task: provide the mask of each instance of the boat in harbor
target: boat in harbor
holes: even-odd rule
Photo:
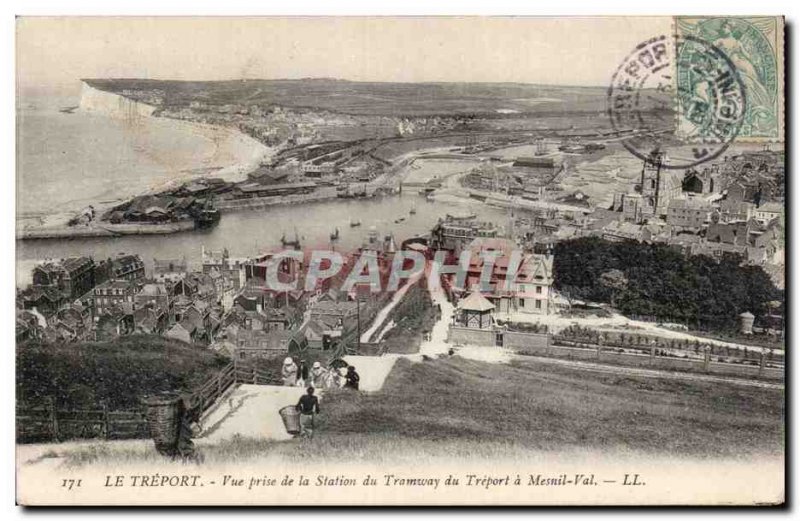
[[[285,233],[281,235],[281,243],[282,247],[287,248],[291,247],[296,250],[301,250],[301,243],[300,239],[298,235],[297,229],[295,229],[294,232],[295,235],[293,240],[287,239]]]
[[[330,240],[333,241],[337,241],[339,238],[339,231],[338,227],[337,227],[334,232],[330,234]]]
[[[194,216],[195,225],[197,229],[207,229],[212,228],[218,224],[221,218],[220,212],[212,204],[208,203],[205,206],[197,211]]]
[[[412,206],[409,211],[410,216],[411,215],[415,215],[417,212],[416,207],[412,205]]]
[[[474,219],[478,216],[474,213],[470,212],[463,212],[457,213],[452,214],[448,213],[446,215],[446,219],[451,221],[468,220]]]
[[[400,217],[394,220],[395,223],[401,223],[405,221],[405,217]]]
[[[350,184],[346,184],[338,186],[336,190],[338,198],[354,198],[367,197],[368,194],[366,184],[364,184],[362,188],[357,188],[359,187],[352,188]]]
[[[351,218],[350,223],[350,227],[356,227],[361,226],[361,221],[359,220],[352,220]]]

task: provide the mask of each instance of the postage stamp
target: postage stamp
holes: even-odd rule
[[[678,39],[693,37],[708,43],[720,50],[731,62],[744,86],[747,105],[737,139],[743,141],[782,141],[784,136],[783,119],[783,34],[782,17],[677,17],[675,27]],[[691,58],[677,61],[677,86],[679,91],[691,92],[695,84],[692,73],[682,65],[692,64]]]
[[[608,113],[615,130],[623,136],[622,144],[634,155],[644,160],[657,156],[672,158],[661,162],[664,168],[688,168],[713,159],[721,155],[739,134],[746,112],[746,91],[733,63],[718,47],[696,36],[674,37],[662,35],[641,42],[625,58],[614,73],[608,91]]]

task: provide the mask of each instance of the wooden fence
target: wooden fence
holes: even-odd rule
[[[678,352],[690,357],[702,358],[705,346],[709,347],[711,355],[716,359],[730,361],[734,363],[759,364],[764,355],[768,363],[783,364],[785,359],[784,351],[758,346],[743,346],[739,347],[717,344],[715,339],[702,340],[698,339],[669,338],[651,334],[620,333],[604,332],[601,345],[605,348],[615,348],[638,351],[648,354],[653,347],[666,356]],[[586,330],[578,334],[572,334],[566,329],[559,334],[552,336],[555,342],[565,345],[595,347],[600,341],[600,331]]]
[[[16,434],[18,442],[57,441],[79,438],[121,439],[147,437],[147,425],[143,410],[110,411],[104,404],[100,409],[58,410],[51,399],[38,406],[19,406],[16,411]]]
[[[60,410],[56,408],[52,399],[47,399],[40,405],[33,406],[21,405],[16,410],[16,433],[18,442],[34,442],[61,441],[71,439],[118,439],[147,438],[149,434],[144,408],[135,410],[111,411],[103,404],[100,409],[70,410]],[[206,412],[229,387],[237,382],[235,367],[232,363],[184,396],[192,410],[199,416]]]
[[[242,362],[237,361],[232,365],[234,369],[235,381],[239,383],[262,385],[282,385],[282,381],[280,375],[277,371],[271,371],[267,368],[261,366],[255,361]]]
[[[185,398],[188,403],[188,407],[198,418],[209,409],[228,388],[238,382],[234,363],[231,363],[226,366],[218,373],[210,377],[203,383],[197,387],[191,392]]]
[[[678,355],[669,353],[653,345],[647,348],[625,346],[625,348],[574,340],[556,336],[551,346],[546,349],[538,349],[531,347],[521,350],[522,354],[584,360],[601,361],[605,363],[657,368],[669,370],[710,373],[733,376],[741,376],[780,380],[784,378],[785,366],[777,361],[768,361],[766,354],[761,354],[757,360],[730,359],[711,355],[710,351],[705,351],[698,356]]]

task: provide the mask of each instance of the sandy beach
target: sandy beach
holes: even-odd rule
[[[186,121],[148,116],[138,118],[133,122],[99,112],[80,109],[73,114],[62,114],[53,109],[20,111],[20,149],[18,156],[17,227],[48,227],[61,226],[78,211],[90,204],[101,211],[136,195],[159,192],[197,178],[209,176],[220,177],[232,182],[244,180],[247,174],[269,159],[275,151],[236,129]],[[42,200],[52,201],[46,206],[42,206]]]

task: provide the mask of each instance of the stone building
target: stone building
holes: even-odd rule
[[[145,267],[144,263],[139,255],[131,254],[120,254],[111,260],[110,278],[112,279],[133,281],[145,279]]]
[[[34,268],[32,276],[33,287],[49,287],[57,290],[68,300],[74,300],[91,291],[95,284],[95,262],[89,257],[82,256],[69,258],[56,262],[47,262]]]
[[[642,217],[646,219],[653,217],[659,218],[666,216],[669,204],[673,198],[680,197],[682,192],[682,175],[678,172],[665,167],[669,164],[669,160],[665,153],[655,152],[644,161],[640,181],[640,192],[642,196]]]
[[[638,224],[648,221],[667,217],[669,204],[673,199],[681,197],[683,184],[683,175],[676,170],[666,168],[670,161],[664,152],[655,152],[644,161],[639,181],[632,193],[616,193],[614,197],[613,210],[622,212],[626,221]]]
[[[690,198],[678,198],[671,200],[668,206],[666,220],[667,224],[676,228],[691,230],[698,230],[704,227],[708,224],[713,208],[709,202],[701,198]]]
[[[93,293],[93,298],[94,316],[99,317],[103,315],[113,307],[125,303],[129,303],[132,307],[136,291],[136,287],[132,282],[125,280],[110,280],[94,288]]]

